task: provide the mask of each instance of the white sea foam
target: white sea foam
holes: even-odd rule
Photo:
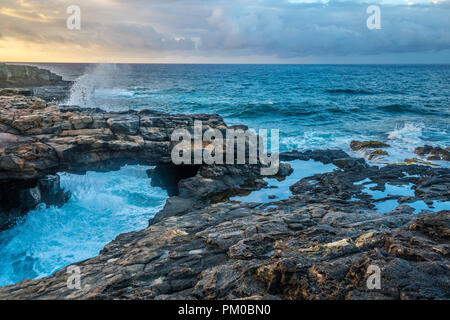
[[[413,148],[419,144],[423,143],[422,138],[422,133],[424,125],[421,123],[412,123],[408,122],[401,125],[399,125],[394,129],[388,133],[388,138],[394,142],[400,142],[409,148]]]
[[[403,162],[405,158],[415,157],[414,150],[416,147],[425,144],[422,138],[423,124],[406,122],[406,123],[399,124],[394,128],[386,133],[387,138],[385,141],[390,147],[382,148],[388,152],[388,156],[384,157],[376,157],[369,161],[370,162],[377,165],[384,165],[391,163]],[[352,153],[359,157],[363,157],[368,159],[369,155],[374,149],[362,149],[357,151],[353,151]],[[362,137],[356,140],[380,140],[379,137],[367,136],[369,137]]]
[[[289,137],[282,137],[280,140],[280,145],[283,150],[288,151],[295,150],[304,151],[310,149],[322,149],[326,148],[335,149],[340,149],[347,150],[350,142],[350,140],[348,137],[336,136],[332,133],[322,132],[315,130],[307,130],[301,134],[288,136]]]
[[[110,89],[106,89],[96,88],[94,92],[94,97],[104,98],[117,97],[132,97],[134,94],[134,92],[125,89],[115,88]]]
[[[419,122],[415,123],[407,122],[402,125],[399,125],[387,134],[388,139],[387,143],[391,146],[385,149],[390,154],[387,158],[390,163],[403,162],[407,158],[420,158],[414,151],[416,147],[419,147],[427,144],[435,145],[435,143],[427,141],[424,137],[423,132],[425,129],[429,130],[423,123]],[[430,161],[442,167],[450,167],[449,163],[445,161]]]
[[[107,173],[95,172],[87,172],[86,175],[60,174],[62,186],[72,193],[71,199],[61,208],[54,207],[46,208],[42,206],[28,213],[25,219],[14,227],[0,233],[0,257],[0,286],[15,283],[26,278],[37,278],[50,275],[57,270],[69,264],[95,256],[105,245],[121,233],[145,228],[148,224],[148,220],[161,209],[167,196],[166,192],[159,188],[151,187],[146,171],[149,167],[139,166],[125,166],[121,170]]]

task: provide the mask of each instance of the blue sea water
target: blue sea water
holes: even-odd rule
[[[255,129],[280,129],[280,150],[335,147],[349,152],[350,139],[378,139],[388,143],[393,147],[388,149],[390,162],[403,161],[405,157],[411,157],[416,146],[426,143],[443,146],[450,146],[450,65],[183,65],[135,64],[57,65],[44,65],[67,78],[76,81],[67,103],[88,107],[100,107],[106,110],[144,109],[149,108],[172,113],[216,113],[222,116],[228,124],[245,124]]]
[[[216,113],[222,116],[228,124],[245,124],[254,129],[280,129],[280,150],[285,151],[293,149],[340,148],[355,156],[348,147],[351,139],[375,139],[389,143],[389,157],[374,161],[381,165],[414,157],[413,148],[427,144],[450,147],[450,65],[187,65],[129,64],[39,64],[75,82],[69,97],[64,103],[88,107],[99,107],[106,110],[153,109],[173,113]],[[0,286],[17,282],[23,279],[46,276],[67,265],[96,255],[102,247],[120,233],[144,228],[149,220],[162,206],[167,196],[163,190],[150,186],[144,167],[128,166],[116,172],[104,173],[89,172],[85,177],[61,173],[62,184],[73,194],[69,202],[61,208],[39,208],[31,212],[13,228],[0,233]],[[284,189],[276,194],[281,198],[288,196]],[[266,194],[256,193],[252,197],[265,199]],[[449,164],[436,162],[444,167]]]

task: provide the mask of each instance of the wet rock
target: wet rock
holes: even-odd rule
[[[261,179],[259,165],[210,165],[208,166],[202,166],[194,177],[189,178],[182,180],[178,183],[179,192],[179,196],[184,198],[193,199],[199,201],[211,200],[213,196],[217,197],[212,201],[222,201],[240,192],[244,189],[251,190],[256,190],[268,184]]]
[[[438,166],[438,165],[429,161],[425,161],[417,158],[407,158],[403,160],[405,161],[404,162],[396,163],[398,165],[407,165],[418,164],[430,166]]]
[[[150,225],[168,217],[181,215],[192,209],[196,203],[191,199],[189,199],[176,196],[171,196],[173,197],[168,198],[163,209],[164,210],[159,211],[150,222]]]
[[[376,150],[372,151],[369,155],[369,158],[367,159],[372,160],[379,157],[383,156],[387,156],[388,154],[388,152],[383,150]]]
[[[263,205],[236,201],[215,203],[176,196],[169,198],[164,209],[158,213],[146,229],[120,235],[106,246],[97,257],[75,264],[82,269],[82,290],[67,290],[67,272],[65,268],[46,278],[35,280],[25,280],[17,284],[0,288],[0,299],[52,299],[56,298],[81,299],[246,299],[266,297],[281,299],[450,299],[449,259],[450,211],[414,213],[408,202],[421,199],[449,201],[450,169],[414,165],[406,166],[389,165],[384,167],[365,167],[358,170],[337,170],[304,178],[292,186],[293,196],[287,199]],[[391,212],[381,213],[375,210],[375,200],[363,194],[364,179],[382,190],[387,183],[399,185],[414,184],[416,193]],[[227,177],[229,168],[217,167],[200,167],[195,178],[212,180]],[[368,268],[374,265],[380,269],[381,289],[371,290],[367,288]],[[243,175],[247,169],[235,169]]]
[[[389,147],[389,145],[385,143],[379,141],[371,140],[367,141],[363,141],[353,140],[350,144],[350,148],[355,151],[357,151],[363,149],[376,148],[380,148]]]
[[[28,189],[20,190],[19,194],[20,204],[21,208],[20,209],[25,211],[33,208],[40,203],[42,198],[41,195],[40,189],[37,187],[36,187]]]
[[[196,175],[200,168],[200,165],[182,165],[166,164],[162,164],[157,166],[153,169],[148,170],[147,173],[151,181],[151,185],[161,187],[167,191],[169,196],[174,196],[179,194],[178,184],[181,180],[193,177]]]
[[[61,206],[68,201],[70,197],[70,193],[62,189],[60,185],[60,178],[56,175],[49,175],[35,181],[17,181],[0,184],[0,230],[8,228],[17,218],[21,217],[31,210],[36,208],[39,204],[43,204],[47,206]]]
[[[443,211],[434,216],[423,216],[415,221],[410,225],[409,229],[413,231],[419,231],[433,240],[442,243],[449,243],[450,239],[450,215],[444,211]],[[450,249],[448,246],[447,249]]]
[[[137,115],[129,114],[116,114],[107,119],[106,122],[113,133],[117,134],[136,135],[138,133],[139,125],[139,118]]]
[[[358,170],[369,167],[363,158],[357,158],[359,159],[347,157],[349,158],[334,159],[332,163],[338,167],[339,168],[345,170]]]
[[[70,197],[70,192],[63,190],[60,185],[60,177],[57,175],[48,175],[43,178],[39,179],[37,188],[39,189],[41,196],[41,200],[40,202],[45,204],[48,206],[54,205],[57,206],[61,206],[67,202]]]
[[[421,156],[432,155],[426,159],[430,160],[441,160],[450,161],[450,152],[447,147],[446,149],[439,147],[434,147],[427,145],[423,146],[425,147],[419,147],[415,148],[415,152],[417,155]]]
[[[325,164],[332,163],[335,159],[339,159],[350,158],[348,154],[341,150],[333,150],[328,149],[324,150],[309,150],[302,152],[295,150],[288,152],[284,152],[280,153],[280,160],[283,161],[302,160],[306,161],[311,159],[315,161],[319,161]]]
[[[279,165],[279,169],[277,175],[280,177],[285,177],[289,175],[294,171],[289,163],[280,163]]]
[[[21,96],[9,96],[0,98],[0,136],[0,183],[6,185],[11,181],[36,181],[61,171],[83,173],[88,170],[108,171],[115,170],[126,164],[157,165],[148,172],[152,185],[166,189],[169,195],[200,202],[207,201],[224,201],[233,195],[241,192],[255,190],[267,184],[261,177],[261,164],[243,165],[173,165],[171,159],[171,151],[174,144],[170,139],[173,130],[185,128],[190,131],[195,120],[201,121],[205,128],[216,128],[222,130],[227,128],[222,118],[216,115],[199,114],[195,115],[173,115],[149,110],[121,112],[105,112],[100,109],[81,109],[74,106],[58,106],[38,98],[29,98]],[[27,195],[25,208],[32,208],[43,199],[37,193],[27,187],[22,191]],[[281,162],[276,178],[282,179],[293,171],[290,165]],[[246,143],[246,155],[250,154]],[[43,202],[53,202],[50,198]],[[11,192],[23,192],[18,189]]]
[[[222,119],[215,115],[173,115],[149,110],[107,113],[99,109],[82,109],[72,106],[58,106],[41,99],[18,96],[0,97],[0,182],[16,179],[38,179],[50,174],[62,171],[82,172],[87,169],[100,168],[104,170],[116,169],[122,165],[139,163],[145,165],[154,165],[171,162],[171,134],[175,128],[191,129],[194,120],[204,121],[205,126],[226,127]]]
[[[269,297],[288,299],[449,299],[449,210],[435,214],[424,210],[417,216],[408,203],[420,200],[431,201],[449,201],[450,169],[428,167],[420,165],[371,167],[362,159],[354,159],[341,150],[294,151],[280,155],[281,160],[313,160],[334,164],[341,169],[301,179],[290,187],[293,194],[290,198],[266,204],[229,201],[231,195],[252,191],[267,185],[260,173],[261,165],[226,165],[174,166],[170,165],[171,133],[175,128],[189,128],[195,119],[222,130],[227,127],[218,115],[170,115],[149,110],[138,112],[107,113],[98,109],[81,110],[73,106],[59,107],[40,99],[14,96],[0,99],[0,171],[1,201],[10,201],[12,195],[28,206],[60,194],[57,177],[48,175],[58,171],[113,170],[126,163],[135,163],[157,165],[149,174],[153,183],[166,188],[172,195],[144,230],[122,234],[105,246],[98,256],[75,264],[82,270],[82,290],[67,289],[67,267],[46,278],[22,281],[17,284],[0,288],[0,299],[241,299]],[[376,211],[377,201],[364,192],[366,180],[373,184],[372,190],[384,191],[387,184],[399,186],[413,184],[414,195],[409,197],[390,196],[386,198],[400,200],[401,205],[386,214]],[[381,269],[382,289],[375,291],[367,289],[368,268],[375,264]],[[292,171],[289,165],[282,164],[278,173],[280,180]],[[12,181],[17,183],[16,192],[11,192]]]
[[[66,269],[56,272],[52,277],[35,280],[26,280],[14,285],[0,288],[0,298],[28,299],[32,298],[49,299],[55,298],[98,299],[241,299],[269,295],[284,299],[371,299],[375,293],[378,299],[388,299],[449,298],[448,285],[448,242],[441,236],[442,228],[448,230],[449,211],[443,211],[434,216],[417,218],[409,213],[398,212],[394,215],[366,214],[345,210],[346,219],[334,220],[333,228],[326,228],[322,218],[310,216],[315,205],[304,208],[290,201],[269,212],[252,208],[240,203],[235,204],[225,203],[189,210],[182,215],[166,217],[151,225],[147,229],[122,235],[106,246],[97,257],[78,263],[83,275],[82,290],[69,290],[66,285],[67,279]],[[375,264],[381,269],[382,289],[373,291],[366,288],[368,266]],[[287,207],[292,208],[288,214]]]

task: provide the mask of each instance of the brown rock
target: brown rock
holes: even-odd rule
[[[417,147],[414,152],[418,155],[423,156],[430,155],[432,155],[426,159],[431,160],[441,160],[450,161],[450,152],[448,148],[434,147],[427,145],[423,146],[425,147]]]
[[[362,141],[352,140],[350,144],[351,149],[355,151],[362,149],[373,148],[380,148],[389,147],[389,145],[385,143],[378,141],[372,140],[366,141]]]
[[[383,150],[375,150],[371,152],[368,159],[371,160],[375,158],[379,158],[378,157],[389,155],[387,154],[389,153]]]

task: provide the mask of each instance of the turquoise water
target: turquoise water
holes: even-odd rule
[[[402,205],[407,205],[413,208],[415,214],[419,213],[423,210],[426,210],[436,212],[443,210],[450,210],[450,201],[434,201],[430,208],[423,200],[419,200],[414,202],[408,203],[402,203]],[[397,200],[393,199],[378,202],[375,204],[377,212],[386,213],[392,211],[400,205]]]
[[[403,185],[399,186],[393,185],[386,183],[384,186],[385,190],[384,191],[376,190],[372,190],[371,188],[376,186],[376,184],[367,184],[363,186],[365,187],[362,191],[370,195],[375,200],[383,198],[389,196],[387,195],[396,196],[414,196],[414,191],[412,188],[413,184],[411,183],[407,185]]]
[[[142,229],[146,227],[150,218],[163,207],[167,194],[162,189],[150,186],[150,181],[145,172],[148,168],[143,166],[125,166],[121,170],[107,173],[89,172],[84,175],[60,174],[62,186],[71,191],[72,195],[68,203],[61,207],[39,208],[28,213],[28,215],[13,228],[0,233],[0,286],[14,283],[27,278],[37,278],[49,275],[66,265],[95,256],[109,242],[121,233]]]
[[[386,183],[384,186],[384,191],[376,190],[372,190],[371,188],[377,185],[374,183],[368,183],[372,181],[367,178],[354,184],[359,185],[364,184],[364,188],[362,192],[370,195],[372,199],[377,200],[390,196],[397,196],[412,197],[415,195],[412,183],[401,185],[393,185]],[[437,212],[443,210],[450,210],[450,201],[433,201],[433,204],[429,207],[422,199],[414,202],[406,202],[401,205],[407,205],[414,208],[414,213],[418,213],[423,210],[427,210]],[[390,212],[400,205],[396,199],[391,199],[387,200],[379,201],[375,203],[376,211],[383,213]],[[357,200],[359,199],[353,198],[350,200]],[[406,175],[410,177],[412,175]]]
[[[294,171],[292,174],[282,181],[271,178],[266,178],[264,179],[268,184],[266,188],[251,192],[248,196],[238,196],[230,198],[230,200],[236,200],[246,202],[257,202],[266,203],[274,201],[277,201],[289,198],[292,194],[289,188],[292,185],[303,178],[332,171],[337,167],[332,164],[324,164],[311,160],[307,161],[297,160],[287,162]],[[275,197],[270,200],[269,196]]]
[[[445,147],[450,145],[450,65],[235,65],[165,65],[107,64],[97,65],[75,64],[41,64],[75,83],[65,103],[88,107],[99,107],[109,111],[152,109],[173,113],[218,113],[230,124],[245,124],[254,129],[280,129],[280,151],[332,148],[339,148],[357,156],[348,149],[351,139],[377,139],[389,143],[389,157],[378,162],[397,162],[414,155],[413,149],[426,143]],[[67,265],[93,256],[120,233],[145,228],[149,219],[162,207],[167,196],[163,190],[151,187],[145,172],[146,167],[128,166],[116,172],[102,173],[89,172],[84,176],[61,174],[62,185],[73,193],[69,202],[61,208],[39,208],[31,212],[13,228],[0,233],[0,285],[14,283],[23,279],[46,276]],[[277,200],[289,197],[288,187],[299,179],[313,173],[331,171],[333,167],[309,162],[294,162],[296,170],[293,175],[283,182],[269,181],[276,188],[256,192],[239,200],[267,202],[270,194],[275,195]],[[436,203],[439,208],[450,208],[449,202]],[[390,207],[398,204],[389,202]]]

